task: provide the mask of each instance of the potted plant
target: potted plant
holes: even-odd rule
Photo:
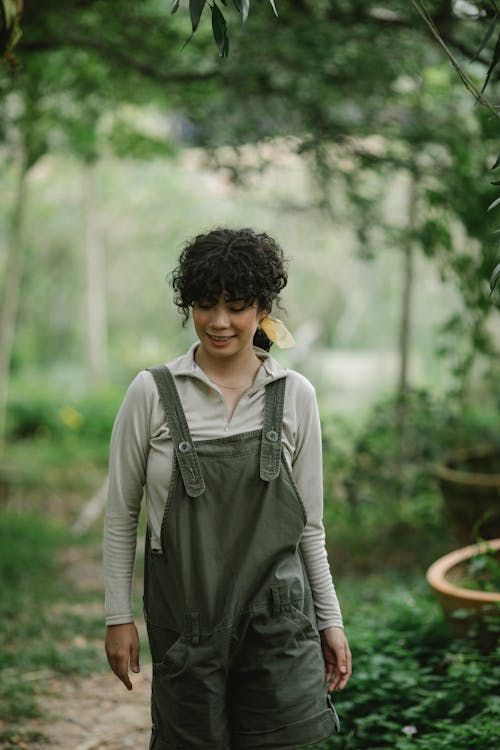
[[[451,633],[456,637],[474,636],[480,646],[486,649],[494,648],[498,641],[497,629],[500,622],[500,537],[463,547],[453,551],[440,558],[431,565],[426,574],[428,582],[437,594],[443,609]]]
[[[442,493],[445,511],[449,518],[458,541],[463,545],[471,543],[478,538],[489,539],[500,537],[500,448],[484,447],[472,451],[468,450],[458,451],[447,461],[435,469]]]

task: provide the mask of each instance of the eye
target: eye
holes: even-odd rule
[[[252,305],[244,299],[240,298],[235,298],[231,299],[227,298],[224,300],[228,310],[233,313],[238,313],[242,312]]]
[[[194,301],[193,306],[201,309],[206,310],[210,309],[215,306],[214,302],[210,300],[200,300],[195,302]]]

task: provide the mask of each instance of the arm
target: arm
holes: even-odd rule
[[[301,548],[306,569],[312,590],[320,633],[326,673],[330,692],[336,688],[343,689],[348,682],[351,672],[351,653],[344,633],[341,612],[330,571],[325,543],[325,532],[323,522],[322,442],[318,409],[314,389],[307,382],[307,393],[300,396],[301,414],[297,429],[292,469],[295,480],[305,507],[308,520],[301,541]]]
[[[112,433],[110,449],[108,497],[106,510],[104,538],[104,574],[106,601],[106,621],[107,627],[105,645],[108,662],[115,673],[128,689],[132,689],[128,673],[129,663],[133,672],[139,672],[139,641],[133,619],[131,600],[136,547],[137,526],[146,473],[150,428],[150,407],[145,373],[140,373],[131,384],[116,418]]]

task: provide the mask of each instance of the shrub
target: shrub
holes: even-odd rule
[[[396,566],[421,568],[446,551],[453,542],[451,532],[442,512],[442,501],[435,477],[435,464],[458,446],[465,447],[486,441],[494,443],[499,429],[491,415],[470,411],[459,414],[453,404],[433,399],[427,391],[415,390],[408,392],[404,430],[398,420],[398,402],[394,397],[385,399],[375,405],[360,428],[355,429],[338,419],[326,421],[323,426],[324,445],[325,523],[334,561],[357,570]]]
[[[329,750],[376,750],[380,748],[434,750],[441,748],[474,748],[478,750],[494,747],[500,731],[498,688],[500,684],[500,651],[487,655],[482,654],[469,643],[448,640],[440,611],[432,599],[422,593],[410,594],[401,591],[383,598],[379,607],[361,607],[348,623],[347,628],[353,653],[354,674],[350,685],[336,700],[343,727],[342,733],[322,745]]]
[[[123,394],[114,390],[99,390],[76,399],[64,399],[58,394],[42,391],[31,391],[14,393],[9,403],[7,426],[9,439],[22,440],[44,437],[59,441],[76,436],[87,441],[109,441],[113,422]]]

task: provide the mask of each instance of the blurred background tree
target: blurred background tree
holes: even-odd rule
[[[223,65],[214,55],[210,27],[202,23],[195,37],[183,48],[194,14],[171,16],[168,2],[146,2],[137,7],[93,1],[79,3],[75,9],[53,1],[40,8],[25,8],[17,71],[3,70],[2,80],[5,157],[17,159],[17,199],[12,202],[10,251],[5,261],[0,370],[3,391],[8,381],[22,268],[21,230],[26,193],[26,174],[47,153],[70,153],[86,164],[83,244],[86,255],[86,366],[90,384],[105,381],[107,328],[103,260],[92,212],[92,165],[105,153],[146,158],[170,154],[185,146],[202,146],[211,156],[210,164],[239,180],[273,162],[275,148],[257,149],[250,166],[240,154],[243,144],[272,143],[272,139],[287,137],[290,152],[298,153],[315,174],[314,191],[305,205],[326,209],[334,219],[355,225],[362,258],[374,257],[376,244],[393,245],[400,251],[401,301],[399,341],[399,392],[403,402],[409,379],[412,291],[415,281],[413,254],[418,247],[433,260],[443,276],[453,274],[464,303],[463,314],[455,314],[444,327],[462,342],[446,349],[454,359],[457,392],[464,398],[471,369],[478,353],[493,362],[494,349],[487,323],[491,309],[483,288],[494,264],[493,243],[487,239],[490,227],[484,215],[488,189],[486,174],[494,159],[496,126],[486,112],[473,110],[459,82],[412,7],[402,1],[386,8],[376,3],[289,3],[278,21],[267,4],[254,4],[250,25],[232,27],[232,55]],[[484,34],[470,4],[436,2],[427,4],[433,20],[457,56],[472,56]],[[382,205],[387,189],[396,180],[406,181],[407,207]],[[151,139],[138,124],[138,112],[151,108],[163,122]],[[480,77],[489,66],[495,35],[476,56],[475,70]],[[326,345],[332,328],[330,309],[323,310]],[[494,12],[488,3],[477,4],[486,21]],[[6,391],[0,394],[0,415],[5,413]],[[343,183],[341,209],[335,193]],[[194,3],[200,13],[205,3]]]

